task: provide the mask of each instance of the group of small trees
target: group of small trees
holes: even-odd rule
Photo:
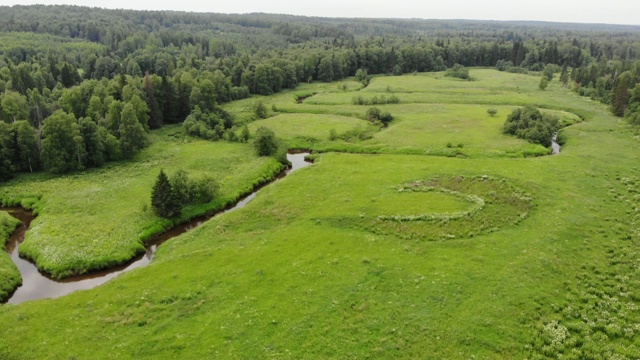
[[[400,99],[394,95],[387,97],[383,95],[379,97],[375,96],[371,98],[367,99],[360,95],[352,97],[352,105],[377,105],[392,104],[396,104],[400,103]]]
[[[355,75],[355,80],[362,83],[365,87],[368,86],[368,85],[370,81],[370,77],[369,77],[366,69],[364,69],[364,70],[361,68],[356,70]]]
[[[559,123],[557,118],[549,115],[543,114],[536,108],[530,105],[516,109],[507,117],[503,127],[503,133],[517,136],[530,142],[540,144],[546,147],[551,146],[553,134],[559,129]]]
[[[556,72],[560,71],[561,68],[557,65],[553,64],[547,64],[544,68],[542,72],[542,76],[539,85],[539,90],[545,91],[549,84],[552,80]],[[562,80],[565,85],[568,80],[567,71],[567,67],[565,65],[562,69],[561,78],[561,82]]]
[[[254,137],[253,144],[257,155],[263,157],[268,156],[272,156],[282,163],[287,165],[288,161],[286,158],[286,148],[280,139],[278,139],[273,131],[265,127],[259,127],[256,131]]]
[[[445,76],[457,78],[467,80],[471,80],[471,78],[469,74],[469,70],[463,66],[459,64],[455,64],[454,66],[450,68],[445,72]]]
[[[218,140],[224,138],[226,132],[227,133],[231,133],[232,131],[233,122],[230,115],[220,107],[217,107],[214,111],[202,112],[199,106],[196,106],[192,112],[184,121],[183,126],[187,134],[209,140]],[[231,135],[227,134],[227,138]]]
[[[268,111],[266,106],[263,101],[259,101],[255,103],[254,108],[254,113],[258,119],[264,119],[268,117]]]
[[[15,121],[10,124],[0,121],[0,179],[8,179],[15,172],[33,172],[43,168],[51,172],[60,173],[103,165],[107,161],[131,157],[146,144],[146,130],[139,120],[132,105],[128,103],[114,111],[113,117],[118,122],[111,130],[88,117],[77,119],[74,114],[59,110],[48,117],[36,128],[26,120]]]
[[[218,194],[219,188],[218,182],[208,176],[197,179],[190,178],[187,172],[183,170],[179,170],[170,178],[161,170],[152,189],[151,202],[152,207],[155,213],[160,216],[166,218],[170,218],[179,215],[184,207],[191,205],[202,204],[210,202]]]
[[[367,120],[374,122],[380,121],[381,122],[386,125],[387,124],[393,120],[393,116],[388,112],[383,112],[378,108],[374,107],[368,109],[366,115]]]

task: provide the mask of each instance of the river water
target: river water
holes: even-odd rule
[[[55,298],[66,295],[77,290],[84,290],[93,288],[106,282],[122,273],[144,266],[150,263],[154,256],[156,249],[164,242],[196,227],[213,217],[236,210],[243,207],[255,198],[260,188],[241,199],[241,200],[232,207],[216,214],[200,217],[172,229],[155,238],[148,244],[146,253],[139,255],[126,264],[105,270],[83,275],[66,278],[61,280],[53,279],[46,274],[40,272],[31,261],[21,258],[18,253],[19,244],[23,241],[30,224],[34,217],[31,213],[21,208],[10,208],[0,209],[8,212],[13,216],[21,220],[23,224],[16,230],[7,243],[7,250],[19,270],[22,277],[22,284],[9,299],[9,303],[18,303],[30,300],[46,298]],[[289,153],[286,158],[293,164],[278,179],[311,164],[303,159],[310,153]]]
[[[556,155],[560,153],[561,145],[557,142],[558,132],[556,132],[553,134],[552,141],[552,155]]]

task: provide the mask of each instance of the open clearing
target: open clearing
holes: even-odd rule
[[[640,205],[639,143],[633,131],[601,105],[576,96],[554,80],[545,92],[538,90],[539,77],[476,69],[470,72],[475,81],[453,80],[439,73],[376,78],[362,91],[352,82],[344,92],[339,84],[305,84],[297,90],[261,98],[276,116],[263,121],[292,146],[316,149],[315,163],[267,187],[245,208],[219,217],[162,245],[150,266],[126,273],[98,288],[55,299],[0,306],[0,357],[9,359],[70,358],[383,358],[546,358],[562,354],[576,358],[640,357],[640,306],[637,217]],[[55,238],[58,255],[72,248],[59,233],[83,226],[101,239],[97,248],[130,252],[140,246],[139,233],[158,222],[142,208],[159,168],[171,172],[180,167],[194,174],[210,173],[222,181],[224,198],[231,198],[275,170],[272,160],[254,158],[249,145],[182,141],[183,137],[164,130],[135,161],[58,178],[24,176],[0,188],[1,193],[41,195],[40,214],[28,239],[34,250]],[[559,156],[523,157],[550,151],[501,134],[500,129],[510,110],[531,103],[556,114],[572,125],[562,130],[567,142]],[[377,106],[395,116],[389,127],[357,139],[328,140],[330,129],[345,133],[361,124],[368,106],[351,105],[354,93],[367,97],[392,92],[402,100],[399,104]],[[249,121],[253,98],[225,106],[239,118]],[[294,93],[316,94],[297,104]],[[493,119],[485,111],[491,106],[499,111]]]

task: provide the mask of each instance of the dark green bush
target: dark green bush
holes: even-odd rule
[[[558,118],[543,114],[536,108],[530,105],[516,109],[509,115],[503,126],[503,133],[517,136],[530,142],[540,144],[546,147],[551,146],[551,140],[553,135],[559,128]]]
[[[161,170],[152,191],[151,201],[152,207],[155,213],[162,217],[168,218],[180,215],[182,208],[192,205],[204,204],[212,201],[219,192],[219,185],[217,181],[209,176],[196,179],[190,178],[187,172],[183,170],[179,170],[169,179],[165,173]]]
[[[468,69],[463,66],[459,64],[455,64],[454,66],[450,68],[445,72],[445,76],[450,77],[458,78],[468,80],[470,80],[469,71]]]

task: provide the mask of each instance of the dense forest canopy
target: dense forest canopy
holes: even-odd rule
[[[615,115],[628,117],[632,123],[640,123],[640,26],[450,20],[338,19],[262,14],[235,15],[156,11],[109,10],[99,8],[36,5],[0,7],[0,135],[0,179],[7,179],[14,173],[42,169],[57,172],[100,166],[105,162],[134,156],[146,142],[146,133],[165,124],[187,121],[189,133],[215,140],[237,141],[236,130],[243,125],[222,110],[218,104],[248,97],[252,94],[268,95],[297,86],[299,82],[333,81],[356,75],[364,82],[373,74],[403,74],[475,66],[492,67],[511,72],[543,72],[551,80],[556,72],[565,86],[610,105]]]

